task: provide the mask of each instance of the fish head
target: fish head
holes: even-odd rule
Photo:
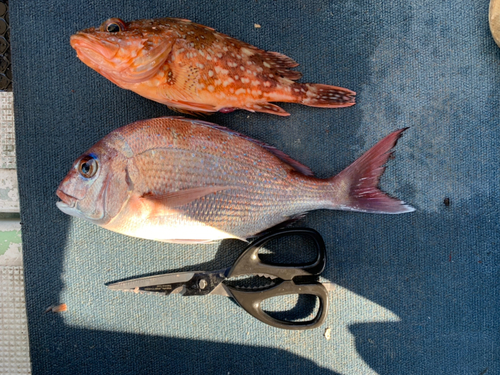
[[[56,192],[60,200],[56,205],[60,210],[69,215],[85,219],[98,225],[105,225],[119,213],[129,196],[132,186],[127,170],[127,157],[118,149],[108,142],[109,136],[99,142],[74,162],[72,168],[60,184]]]
[[[117,18],[110,18],[99,27],[82,30],[71,36],[70,41],[71,46],[77,51],[78,58],[87,65],[122,88],[128,88],[132,85],[148,80],[157,74],[169,56],[175,39],[171,31],[166,30],[157,20],[144,20],[129,22],[125,22]]]

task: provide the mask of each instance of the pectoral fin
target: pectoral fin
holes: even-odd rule
[[[217,111],[214,106],[195,103],[191,103],[186,101],[178,101],[171,100],[167,101],[162,102],[167,105],[172,111],[193,116],[203,116],[211,114]]]
[[[153,201],[161,204],[167,207],[172,208],[182,206],[192,202],[193,201],[200,198],[216,192],[231,189],[236,187],[232,186],[206,186],[204,187],[199,187],[176,191],[158,195],[157,194],[149,193],[144,194],[141,198],[149,201]]]

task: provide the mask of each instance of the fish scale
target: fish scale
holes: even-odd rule
[[[107,229],[120,233],[143,238],[183,243],[207,242],[224,238],[247,239],[269,228],[297,217],[308,211],[322,208],[384,213],[396,213],[411,212],[412,208],[382,193],[377,187],[385,163],[402,130],[391,133],[338,175],[327,179],[315,178],[309,169],[273,147],[223,127],[203,121],[167,117],[137,122],[115,130],[95,145],[76,161],[57,191],[59,198],[58,207],[66,213],[86,219]]]
[[[228,218],[240,218],[238,224],[243,230],[245,220],[250,222],[261,221],[266,222],[266,217],[278,222],[287,218],[287,212],[277,203],[281,200],[289,203],[293,203],[292,197],[281,193],[277,194],[276,185],[269,182],[277,177],[270,174],[269,168],[261,161],[254,166],[254,158],[245,158],[235,157],[248,151],[248,144],[245,149],[238,148],[239,144],[231,141],[235,136],[228,135],[225,141],[218,141],[216,137],[212,137],[212,143],[208,140],[202,141],[198,148],[204,151],[194,152],[188,148],[188,142],[191,138],[186,135],[181,137],[172,136],[174,146],[165,150],[156,150],[154,155],[143,153],[134,158],[134,162],[141,172],[141,182],[135,187],[143,193],[149,189],[159,194],[167,188],[161,181],[168,181],[168,188],[174,190],[181,190],[200,185],[224,185],[235,186],[241,188],[235,194],[223,191],[215,195],[208,195],[189,205],[181,208],[190,215],[183,215],[186,222],[191,221],[202,222],[210,226],[217,226],[224,231],[234,231],[232,223],[237,222]],[[225,174],[211,174],[209,166],[222,165]],[[162,158],[176,161],[173,163],[161,163],[159,155],[169,153]],[[253,168],[249,175],[242,177],[242,170],[247,171],[252,166]],[[237,233],[238,237],[244,238],[253,233]],[[129,143],[133,149],[137,147],[133,141]],[[147,141],[154,137],[146,137]],[[286,176],[282,172],[281,179]],[[229,154],[231,147],[233,152]]]

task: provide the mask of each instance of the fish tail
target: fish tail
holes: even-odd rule
[[[351,106],[355,104],[355,92],[345,88],[335,86],[325,85],[326,84],[293,83],[292,87],[292,91],[297,99],[297,102],[308,106],[325,108],[346,107]]]
[[[395,198],[389,196],[383,192],[378,187],[379,181],[385,170],[384,165],[392,154],[391,150],[395,145],[400,136],[407,128],[395,131],[384,138],[339,174],[329,179],[330,185],[334,192],[333,208],[338,209],[364,212],[394,214],[410,212],[414,211],[414,208]]]

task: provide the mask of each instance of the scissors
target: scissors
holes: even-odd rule
[[[251,315],[261,321],[271,326],[284,329],[295,330],[313,329],[321,326],[326,317],[328,309],[328,290],[334,289],[335,283],[321,283],[317,281],[326,264],[326,254],[324,241],[317,231],[307,228],[286,228],[265,235],[253,241],[241,254],[232,267],[215,271],[200,271],[169,273],[132,279],[108,284],[108,288],[113,290],[132,291],[139,293],[158,293],[167,295],[178,293],[184,296],[217,295],[231,297],[245,310]],[[305,236],[311,239],[317,251],[317,257],[312,263],[297,265],[281,265],[266,263],[259,258],[259,250],[270,240],[293,235]],[[276,319],[262,310],[262,302],[275,296],[297,295],[312,295],[318,297],[320,303],[316,316],[310,320],[304,321],[291,321]],[[227,285],[224,281],[233,277],[252,275],[271,277],[272,285],[256,289],[249,289]]]

